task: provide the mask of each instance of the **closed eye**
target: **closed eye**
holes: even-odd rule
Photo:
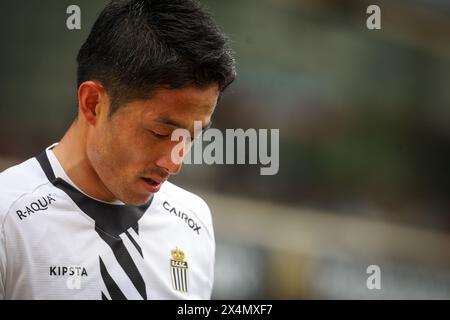
[[[160,134],[156,132],[152,131],[151,132],[153,135],[154,136],[159,139],[163,139],[168,137],[171,135],[169,134]]]

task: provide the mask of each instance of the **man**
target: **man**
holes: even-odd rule
[[[180,127],[190,131],[193,138],[194,121],[201,121],[203,127],[209,127],[219,95],[235,78],[234,60],[225,37],[194,0],[131,0],[112,2],[103,10],[78,54],[78,116],[60,142],[49,147],[39,155],[0,173],[0,299],[209,299],[212,291],[215,247],[211,216],[207,204],[197,196],[170,183],[166,179],[180,171],[181,164],[172,157],[172,150],[183,142],[171,140],[172,132]]]

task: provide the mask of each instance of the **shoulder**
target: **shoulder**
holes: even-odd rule
[[[211,210],[206,202],[199,196],[176,185],[170,182],[166,181],[159,192],[164,196],[177,204],[190,211],[194,213],[197,217],[209,230],[211,232],[213,231]]]
[[[0,223],[3,222],[6,215],[9,209],[14,202],[23,196],[32,192],[41,185],[48,182],[44,173],[41,169],[39,164],[36,158],[31,158],[17,165],[11,167],[1,172],[0,173]]]

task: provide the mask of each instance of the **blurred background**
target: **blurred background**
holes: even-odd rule
[[[217,241],[216,278],[213,299],[432,299],[450,299],[450,2],[446,0],[411,0],[381,1],[344,0],[201,0],[231,39],[237,57],[239,77],[225,94],[215,115],[214,126],[219,129],[232,128],[280,129],[280,169],[276,176],[260,176],[260,165],[186,165],[174,182],[201,195],[209,204],[213,213]],[[33,156],[60,139],[76,115],[76,54],[97,16],[107,1],[0,0],[0,171]],[[368,30],[366,9],[371,3],[381,7],[381,30]],[[81,8],[81,30],[68,30],[66,8],[74,3]],[[369,265],[378,265],[381,271],[381,290],[369,290],[366,285]]]

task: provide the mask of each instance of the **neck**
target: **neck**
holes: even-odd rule
[[[53,150],[54,153],[68,177],[72,180],[79,189],[89,196],[96,199],[109,202],[116,200],[115,196],[108,190],[99,177],[92,166],[87,156],[86,149],[87,136],[86,133],[87,131],[82,128],[83,125],[79,119],[73,122],[71,126],[57,146]]]

